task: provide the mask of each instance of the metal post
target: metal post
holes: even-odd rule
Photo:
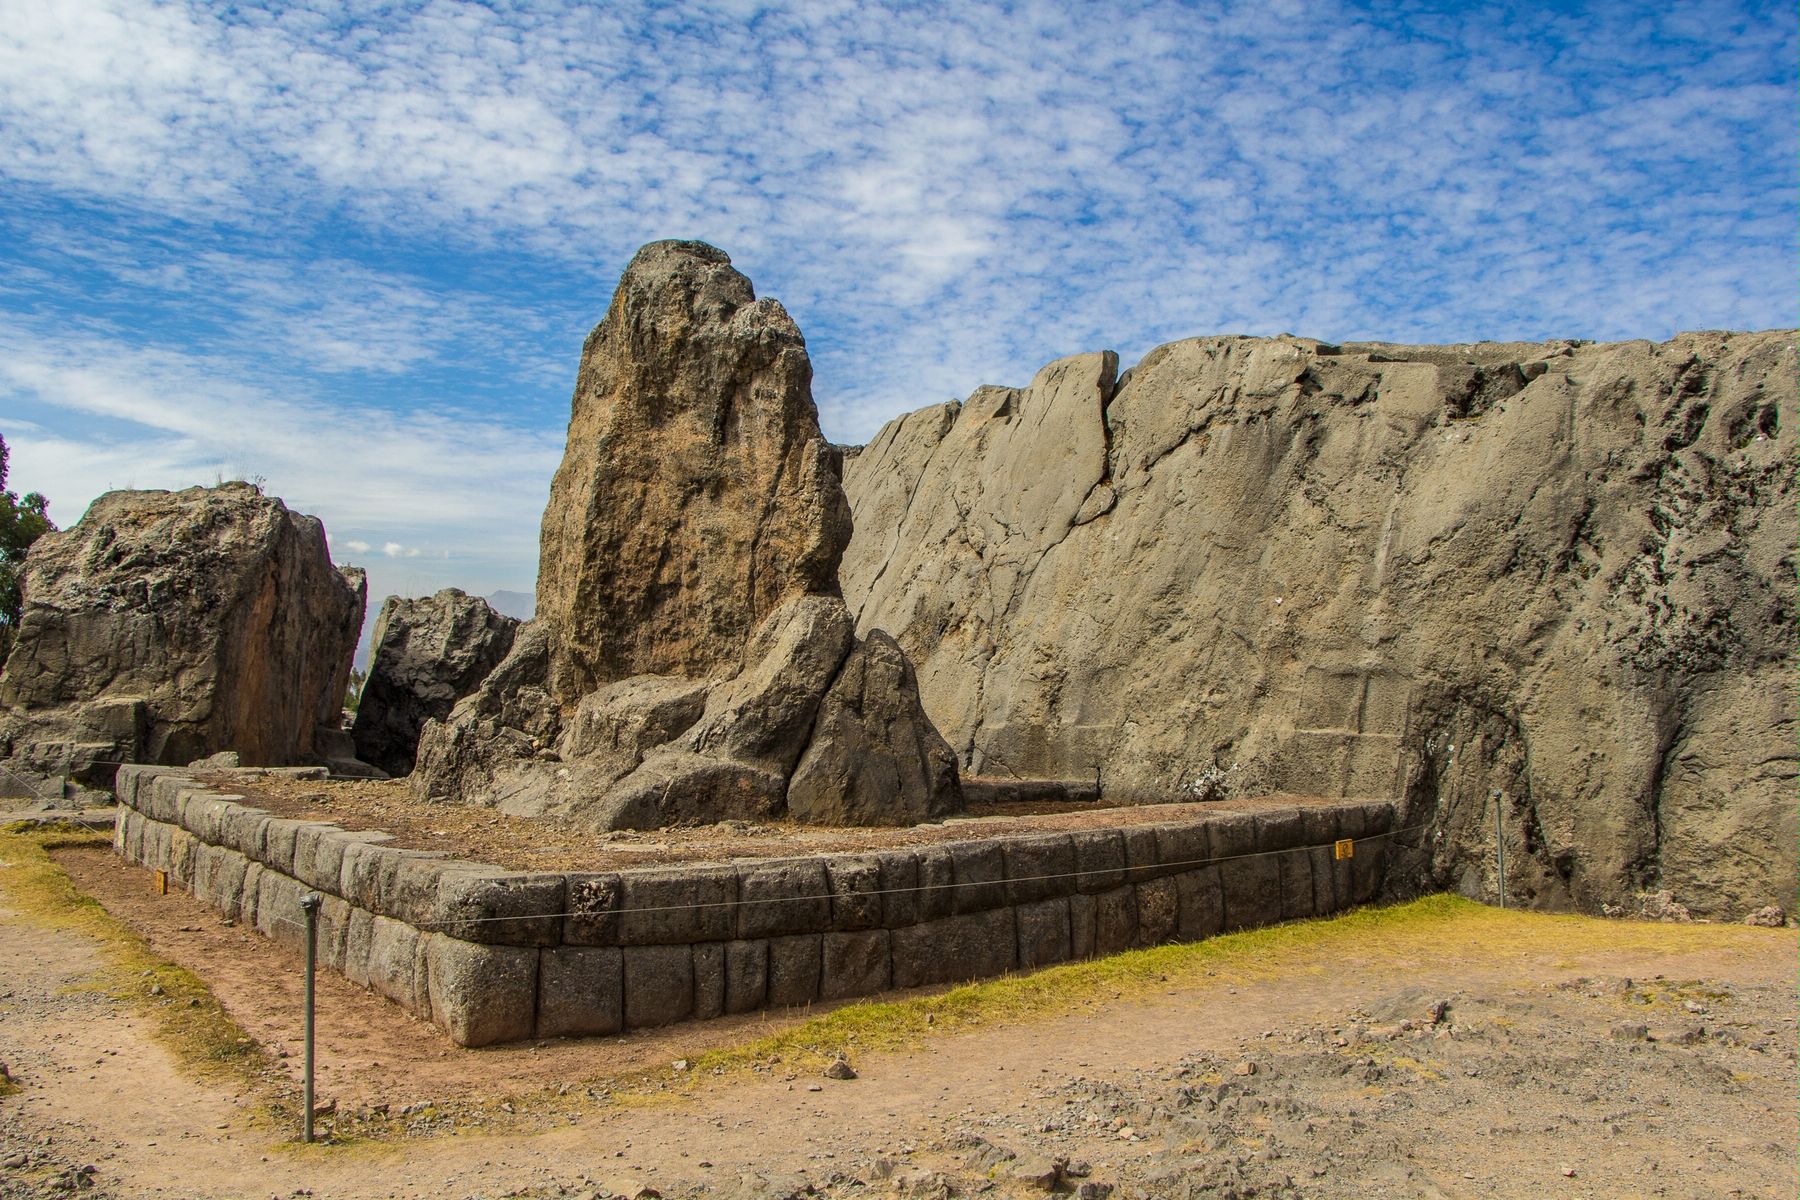
[[[314,1022],[316,943],[318,914],[322,901],[320,893],[310,892],[301,897],[300,904],[306,916],[306,942],[305,965],[303,1097],[303,1142],[311,1144],[314,1140],[314,1061],[315,1027]]]
[[[1507,902],[1505,867],[1503,804],[1503,793],[1496,790],[1493,794],[1495,805],[1495,823],[1499,894],[1499,906],[1504,910]]]

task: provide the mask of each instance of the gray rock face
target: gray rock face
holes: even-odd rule
[[[485,601],[449,587],[428,598],[390,597],[383,606],[376,622],[368,677],[363,686],[352,731],[357,757],[395,776],[412,771],[420,731],[426,719],[447,717],[456,701],[473,691],[510,650],[519,621],[495,612]]]
[[[1109,355],[1082,355],[1050,365],[1025,389],[980,388],[965,404],[929,407],[891,422],[844,470],[857,530],[840,572],[861,636],[888,630],[916,663],[925,710],[948,735],[965,770],[996,776],[1100,777],[1108,799],[1150,801],[1268,790],[1406,798],[1415,851],[1394,857],[1389,877],[1494,895],[1494,792],[1502,804],[1513,901],[1595,908],[1656,884],[1704,913],[1737,913],[1793,895],[1796,886],[1795,743],[1795,334],[1686,334],[1669,342],[1330,346],[1302,339],[1202,338],[1161,346],[1115,384]]]
[[[914,823],[941,817],[954,810],[960,800],[955,752],[922,711],[913,666],[893,638],[875,630],[852,650],[822,702],[805,754],[793,774],[787,793],[788,816],[801,822],[832,825]]]
[[[413,787],[429,798],[488,804],[519,815],[563,814],[601,828],[647,828],[668,823],[795,816],[809,821],[889,823],[947,811],[961,802],[954,762],[924,715],[912,672],[897,668],[893,644],[860,647],[836,580],[850,521],[834,454],[819,435],[804,341],[779,303],[760,299],[722,253],[698,242],[648,245],[631,261],[604,320],[585,345],[566,451],[543,521],[538,620],[522,629],[508,659],[444,719],[425,722]],[[790,779],[810,753],[801,807],[790,811]]]
[[[241,482],[211,488],[110,492],[95,501],[74,528],[42,537],[28,555],[19,637],[0,674],[0,757],[11,754],[16,765],[109,779],[116,760],[182,764],[222,751],[234,751],[247,766],[316,762],[338,719],[365,602],[361,571],[340,571],[330,563],[322,523]]]
[[[541,532],[538,615],[559,630],[551,651],[551,689],[560,702],[571,703],[604,684],[647,673],[709,678],[736,667],[751,636],[769,614],[796,594],[835,594],[837,563],[850,534],[849,512],[822,437],[810,391],[811,368],[801,333],[778,301],[755,298],[750,282],[716,248],[693,242],[657,242],[640,249],[623,276],[605,318],[584,344],[563,462],[556,473]]]

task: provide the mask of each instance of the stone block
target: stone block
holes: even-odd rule
[[[432,1020],[446,1031],[456,1045],[471,1047],[530,1038],[535,1032],[539,952],[536,948],[469,943],[437,933],[426,936],[427,985]]]
[[[893,985],[899,988],[958,982],[1001,975],[1017,966],[1013,909],[1003,907],[984,912],[960,915],[891,932]]]
[[[1258,848],[1256,844],[1256,825],[1254,817],[1247,813],[1221,813],[1208,822],[1208,837],[1212,862],[1217,863],[1255,853]]]
[[[165,867],[171,881],[192,888],[195,848],[202,843],[185,828],[178,825],[171,828]]]
[[[1159,863],[1165,875],[1172,875],[1210,864],[1212,851],[1207,822],[1195,820],[1154,826]]]
[[[248,857],[255,858],[261,854],[268,824],[275,818],[265,810],[244,806],[234,806],[234,810],[226,815],[221,828],[221,843]]]
[[[625,945],[687,944],[728,939],[733,934],[739,882],[735,868],[687,866],[623,872],[619,875],[618,938]]]
[[[725,949],[725,1013],[734,1014],[756,1010],[765,1006],[767,991],[768,961],[768,943],[763,940],[740,940],[727,943]]]
[[[1150,826],[1131,826],[1119,831],[1124,846],[1126,865],[1125,880],[1129,885],[1157,878],[1161,871],[1161,863],[1155,828]]]
[[[883,928],[892,929],[917,923],[921,920],[922,900],[919,858],[912,851],[887,851],[876,856],[879,872]]]
[[[810,1003],[819,996],[822,965],[821,937],[816,933],[769,938],[767,993],[767,1006],[771,1008],[791,1007]]]
[[[241,923],[252,928],[256,927],[258,901],[261,877],[267,871],[261,863],[251,859],[248,864],[241,892],[240,906],[236,917]]]
[[[320,961],[343,974],[350,917],[354,910],[340,898],[322,893],[318,924],[318,949]],[[428,1001],[420,1011],[422,1015],[429,1016],[429,1006]]]
[[[191,778],[185,775],[162,775],[151,780],[148,787],[140,789],[140,809],[149,820],[167,824],[178,817],[181,790],[192,785]]]
[[[462,940],[502,945],[529,946],[555,945],[560,941],[564,917],[565,876],[546,872],[508,872],[482,868],[454,869],[457,864],[447,864],[438,877],[437,908],[434,930]]]
[[[915,924],[941,920],[958,912],[955,864],[949,849],[943,846],[931,846],[919,850],[916,855],[918,886]]]
[[[333,891],[340,875],[336,869],[326,876],[319,873],[320,846],[342,831],[337,826],[318,822],[309,822],[301,825],[296,834],[291,875],[307,886],[322,892]]]
[[[1219,869],[1215,867],[1204,867],[1197,870],[1191,870],[1174,877],[1177,890],[1177,936],[1184,941],[1197,941],[1220,934],[1224,926],[1223,894]]]
[[[182,798],[180,824],[194,836],[209,844],[219,844],[222,839],[222,826],[228,811],[232,806],[214,793],[196,789],[185,792]]]
[[[736,938],[741,939],[787,936],[819,932],[831,926],[831,888],[821,859],[790,859],[741,864],[739,869]]]
[[[1135,886],[1128,884],[1096,896],[1095,935],[1095,953],[1103,957],[1129,949],[1138,944],[1137,895]]]
[[[1387,850],[1390,842],[1389,832],[1393,828],[1394,810],[1393,805],[1380,803],[1361,804],[1363,827],[1362,839],[1357,846],[1357,854],[1351,861],[1351,899],[1357,905],[1370,903],[1377,898],[1381,889]]]
[[[1070,923],[1070,940],[1071,958],[1078,960],[1093,958],[1096,952],[1096,922],[1097,904],[1094,896],[1079,893],[1068,898]]]
[[[1312,851],[1302,846],[1288,851],[1278,856],[1282,894],[1282,920],[1304,919],[1314,915],[1314,887]]]
[[[831,932],[822,935],[822,952],[820,996],[827,1000],[872,995],[891,987],[890,934],[886,929],[872,929],[863,931]]]
[[[1006,896],[1009,904],[1017,906],[1067,895],[1076,888],[1074,843],[1066,833],[1007,839],[1002,845],[1002,854],[1007,880]]]
[[[402,857],[395,865],[392,884],[383,897],[382,915],[407,922],[427,931],[446,932],[435,928],[439,915],[439,889],[441,877],[456,865],[452,860],[420,857]],[[486,940],[467,938],[463,940]]]
[[[1073,957],[1070,906],[1068,897],[1056,897],[1019,905],[1015,910],[1016,950],[1017,966],[1024,971],[1066,961]]]
[[[381,876],[382,859],[394,851],[381,843],[367,842],[351,842],[342,847],[339,885],[335,892],[358,907],[374,912],[381,909]]]
[[[126,856],[125,850],[130,822],[136,818],[137,814],[133,809],[122,807],[115,820],[112,841],[112,849],[115,855],[122,857]]]
[[[351,982],[367,987],[370,981],[369,968],[373,931],[374,915],[367,910],[356,906],[350,906],[346,919],[344,960],[341,970]]]
[[[1255,928],[1276,923],[1282,919],[1283,905],[1281,870],[1276,856],[1253,855],[1223,860],[1219,866],[1224,906],[1224,926],[1227,931]]]
[[[1364,817],[1361,805],[1343,805],[1338,807],[1339,823],[1339,838],[1352,841],[1352,858],[1333,860],[1333,894],[1341,909],[1355,905],[1355,878],[1354,871],[1355,855],[1372,853],[1373,845],[1362,840],[1364,825]]]
[[[883,924],[883,898],[881,894],[881,868],[877,858],[871,857],[835,857],[825,860],[831,896],[831,929],[839,931],[873,930]]]
[[[417,975],[415,959],[421,933],[410,925],[378,915],[372,923],[367,971],[368,985],[375,992],[411,1011],[430,1012],[429,995]]]
[[[624,1027],[631,1029],[662,1026],[692,1017],[694,996],[693,947],[689,944],[670,945],[627,945],[622,950]]]
[[[266,868],[258,875],[254,929],[277,943],[293,948],[304,948],[305,916],[299,901],[309,890],[288,875]]]
[[[694,1019],[706,1021],[724,1014],[726,985],[725,966],[725,942],[698,943],[693,946],[694,998]]]
[[[952,909],[959,914],[982,912],[1004,906],[1006,902],[1004,854],[1000,843],[990,841],[954,843],[944,847],[950,857],[955,887]]]
[[[1178,913],[1178,889],[1173,877],[1163,877],[1136,884],[1136,902],[1138,921],[1138,941],[1140,945],[1156,945],[1175,940],[1177,935]]]
[[[265,827],[258,859],[269,869],[290,876],[294,874],[294,856],[299,833],[303,823],[295,820],[276,818],[269,821]]]
[[[1125,880],[1125,841],[1118,830],[1081,830],[1071,834],[1070,839],[1074,849],[1077,891],[1091,896],[1120,886]]]
[[[569,915],[564,921],[562,941],[572,945],[610,946],[619,944],[623,885],[620,875],[609,873],[572,873],[566,877],[566,904]]]
[[[1303,813],[1298,807],[1259,812],[1255,815],[1256,837],[1256,850],[1264,852],[1288,850],[1305,845],[1305,822]]]
[[[536,1036],[543,1038],[618,1034],[624,1028],[623,955],[619,948],[606,946],[561,946],[541,950],[539,1000]]]

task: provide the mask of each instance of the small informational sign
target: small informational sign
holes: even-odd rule
[[[1334,842],[1334,856],[1336,860],[1345,860],[1353,857],[1354,839],[1340,839]]]
[[[168,888],[167,883],[167,873],[163,870],[157,870],[155,873],[155,878],[157,889],[159,895],[167,895]]]

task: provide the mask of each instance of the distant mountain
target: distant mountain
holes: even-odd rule
[[[517,591],[500,590],[486,596],[487,603],[496,611],[521,620],[531,620],[535,613],[535,594]]]

